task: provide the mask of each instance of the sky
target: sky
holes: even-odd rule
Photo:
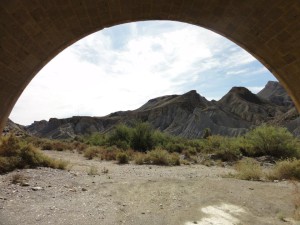
[[[50,61],[34,78],[27,87],[17,102],[10,116],[13,121],[23,125],[28,125],[36,121],[53,118],[65,118],[75,116],[103,116],[116,111],[132,110],[138,108],[149,100],[159,96],[175,94],[183,94],[191,90],[195,90],[209,100],[218,100],[223,96],[234,86],[245,86],[255,94],[264,87],[268,80],[277,80],[267,69],[250,54],[229,40],[209,30],[189,24],[169,21],[148,21],[146,22],[129,23],[108,28],[92,34],[80,40],[67,48]]]

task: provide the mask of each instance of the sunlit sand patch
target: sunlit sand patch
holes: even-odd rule
[[[185,225],[192,225],[196,224],[205,225],[236,225],[240,223],[240,220],[236,217],[246,212],[245,211],[244,209],[238,206],[222,203],[224,204],[219,205],[209,206],[202,208],[201,211],[207,215],[199,221],[190,222],[186,222]]]

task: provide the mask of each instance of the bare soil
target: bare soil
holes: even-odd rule
[[[170,167],[128,164],[124,165],[119,165],[114,162],[108,162],[96,160],[87,160],[77,153],[67,152],[46,151],[47,154],[56,158],[60,158],[70,161],[71,168],[67,171],[44,168],[19,170],[0,176],[0,225],[34,224],[41,225],[51,224],[60,225],[78,225],[83,224],[92,225],[96,224],[111,225],[123,224],[130,225],[165,225],[220,224],[224,225],[239,224],[255,224],[259,225],[270,224],[300,224],[292,220],[294,210],[295,184],[288,181],[271,182],[244,181],[231,178],[222,178],[229,173],[234,173],[234,168],[214,167],[209,167],[198,165]],[[24,178],[23,186],[19,184],[12,184],[11,180],[18,173]],[[92,167],[96,175],[87,175]],[[32,190],[38,186],[42,190]]]

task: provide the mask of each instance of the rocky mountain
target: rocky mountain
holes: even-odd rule
[[[59,119],[53,118],[48,121],[37,121],[30,125],[24,128],[30,134],[42,137],[57,139],[58,138],[72,138],[78,135],[90,134],[94,132],[99,132],[103,133],[108,132],[118,123],[132,124],[135,121],[147,121],[155,128],[174,135],[178,135],[189,138],[195,138],[203,136],[204,128],[210,128],[212,134],[235,136],[243,134],[252,128],[263,123],[268,123],[286,126],[291,131],[296,135],[300,135],[300,118],[290,98],[278,82],[270,81],[258,94],[254,94],[246,88],[242,87],[234,87],[223,97],[218,101],[209,101],[194,90],[181,95],[172,95],[155,98],[150,100],[145,104],[136,110],[115,112],[103,117],[87,117],[79,116],[63,119]]]
[[[258,96],[262,98],[266,99],[271,102],[277,105],[281,106],[285,106],[290,109],[290,108],[294,107],[294,105],[291,99],[285,90],[280,84],[279,82],[274,81],[270,81],[266,84],[265,88],[260,91],[257,95]]]
[[[22,136],[27,135],[27,132],[25,127],[21,125],[15,123],[9,119],[8,120],[4,129],[3,130],[2,134],[5,135],[9,133],[13,133],[17,136]]]

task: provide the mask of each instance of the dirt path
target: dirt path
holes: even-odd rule
[[[172,167],[125,165],[118,165],[112,162],[102,162],[95,160],[87,160],[75,153],[50,151],[46,153],[52,156],[69,160],[72,167],[69,172],[45,168],[21,170],[0,176],[0,225],[34,224],[43,225],[49,224],[64,225],[84,224],[91,225],[97,224],[110,225],[122,224],[131,225],[163,225],[220,224],[224,225],[241,224],[298,224],[294,222],[283,222],[290,219],[293,213],[294,186],[288,182],[253,182],[220,177],[223,175],[234,171],[230,168],[208,167],[200,165]],[[12,185],[10,181],[14,174],[21,174],[28,178],[28,186]],[[87,174],[91,167],[98,170],[98,175],[92,176]],[[32,187],[41,187],[42,190],[33,191]],[[107,173],[103,173],[106,169]]]

